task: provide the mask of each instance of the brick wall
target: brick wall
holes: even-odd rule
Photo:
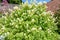
[[[53,12],[56,10],[58,10],[60,5],[60,0],[51,0],[51,1],[47,3],[48,9],[47,7],[48,12],[49,10]]]

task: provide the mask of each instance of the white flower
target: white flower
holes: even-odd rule
[[[16,5],[13,9],[19,9]]]
[[[27,24],[26,23],[27,27],[27,29],[29,25]]]
[[[10,24],[11,26],[11,23]]]
[[[12,25],[14,25],[14,22],[11,22],[13,23],[9,23]]]
[[[57,19],[57,18],[58,17],[54,18]]]
[[[39,9],[42,11],[43,11],[43,9]]]
[[[33,22],[36,20],[32,19],[32,23]]]
[[[17,14],[14,15],[17,16]]]
[[[32,9],[32,12],[34,12],[34,9]]]
[[[44,22],[47,23],[47,21]]]
[[[13,10],[9,8],[9,11],[12,12]]]
[[[49,17],[48,20],[49,21],[50,21]]]
[[[13,20],[10,21],[13,22]]]
[[[7,35],[6,32],[5,35]]]
[[[45,6],[47,10],[48,7],[49,6]]]
[[[8,19],[6,17],[3,18]]]
[[[0,40],[4,40],[5,37],[2,35],[0,36]]]
[[[46,12],[43,12],[44,15],[46,15]],[[41,11],[42,11],[42,10],[41,9]]]
[[[8,13],[8,12],[6,12],[5,14],[7,17]]]
[[[2,29],[5,29],[5,26],[2,26]]]
[[[23,13],[24,16],[26,13]]]
[[[55,21],[55,19],[52,20]]]
[[[29,32],[30,32],[30,30],[26,30]]]
[[[36,30],[36,28],[32,28],[31,30]]]
[[[20,20],[20,18],[17,18],[17,20]]]
[[[9,32],[8,32],[4,34],[6,35],[5,36],[9,35]]]
[[[17,21],[15,19],[12,21]]]
[[[31,11],[29,10],[26,11],[30,14],[31,14]]]
[[[52,30],[48,29],[48,33],[52,32],[50,31]]]
[[[38,5],[43,5],[43,3],[41,2],[39,2]]]
[[[46,12],[52,15],[53,14],[52,11],[50,11]]]
[[[23,34],[26,35],[26,33]]]
[[[32,5],[30,3],[29,7],[32,8]]]
[[[7,32],[7,35],[9,35],[9,32]]]
[[[4,16],[1,17],[4,18]]]
[[[39,27],[39,30],[43,29],[41,28],[43,27]]]
[[[19,22],[20,25],[22,22]],[[19,21],[20,21],[20,20],[19,19]]]
[[[7,23],[7,21],[4,22]]]
[[[20,20],[23,21],[23,18]]]
[[[18,28],[18,25],[14,26],[17,28]]]

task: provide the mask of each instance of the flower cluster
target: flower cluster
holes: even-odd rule
[[[46,7],[44,6],[47,6],[40,3],[36,4],[35,3],[29,4],[25,3],[21,5],[19,6],[21,7],[16,7],[18,6],[14,7],[14,11],[11,12],[11,14],[4,16],[3,15],[1,19],[0,17],[0,35],[6,34],[4,35],[8,34],[5,38],[5,40],[58,40],[58,34],[56,34],[54,30],[56,30],[56,28],[57,28],[55,23],[53,22],[54,20],[53,16],[52,18],[51,15],[47,12],[46,11]],[[2,30],[3,28],[3,32]],[[30,8],[30,6],[31,6],[31,7]]]

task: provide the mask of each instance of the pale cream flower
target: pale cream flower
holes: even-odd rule
[[[17,28],[18,28],[18,25],[14,26]]]
[[[24,16],[26,13],[23,13]]]
[[[26,30],[29,32],[30,32],[30,30]]]
[[[2,35],[0,35],[0,40],[4,40],[5,37]]]
[[[32,28],[31,30],[36,30],[36,28]]]
[[[52,20],[55,21],[55,19]]]
[[[14,25],[14,22],[12,22],[11,25]]]
[[[5,25],[4,27],[3,25],[1,29],[5,29]]]
[[[48,33],[52,32],[50,31],[52,30],[48,29]]]
[[[13,22],[13,20],[10,21]]]
[[[13,10],[9,8],[9,11],[12,12]]]
[[[20,20],[20,18],[17,18],[17,20]]]
[[[1,17],[4,18],[4,16]]]
[[[26,35],[26,33],[23,34]]]
[[[41,2],[39,2],[38,5],[43,5],[43,3]]]
[[[11,23],[10,24],[11,26]]]
[[[7,21],[4,22],[7,23]]]
[[[9,32],[6,33],[9,35]]]
[[[43,29],[41,28],[43,27],[39,27],[39,30]]]
[[[9,35],[9,32],[8,32],[4,34],[6,35],[5,36]]]
[[[23,19],[22,17],[21,21],[25,20]]]
[[[49,21],[50,21],[49,17],[48,20]]]
[[[27,24],[26,23],[27,27],[27,29],[29,25]]]
[[[17,14],[14,15],[17,16]]]
[[[29,10],[26,11],[30,14],[31,14],[31,11]]]
[[[19,9],[18,6],[16,6],[12,9]]]
[[[48,7],[49,6],[45,6],[47,10]]]
[[[32,5],[30,3],[29,7],[32,8]]]
[[[43,15],[46,15],[46,12],[43,12]]]
[[[36,19],[32,19],[32,22],[36,21],[34,20]]]
[[[6,19],[7,19],[7,17],[3,17]]]
[[[16,21],[16,19],[12,20],[15,21]]]
[[[7,17],[8,13],[8,12],[6,12],[5,14]]]
[[[47,21],[44,22],[47,23]]]

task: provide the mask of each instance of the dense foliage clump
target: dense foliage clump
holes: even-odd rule
[[[8,2],[9,3],[14,4],[18,4],[22,3],[22,0],[7,0]],[[0,0],[1,3],[3,0]]]
[[[18,4],[22,3],[22,0],[8,0],[9,3]]]
[[[57,31],[60,35],[60,9],[56,11],[54,15],[54,17],[56,18],[55,22],[57,23],[58,30]]]
[[[57,30],[56,24],[54,22],[55,18],[54,20],[53,16],[51,16],[49,12],[46,12],[46,6],[44,3],[43,5],[40,3],[37,4],[33,3],[31,4],[25,3],[21,5],[20,5],[19,9],[18,7],[14,7],[15,10],[12,12],[10,12],[12,13],[8,15],[7,13],[6,16],[2,16],[2,18],[0,18],[0,36],[4,37],[5,39],[6,40],[59,40],[59,35],[54,31]]]

